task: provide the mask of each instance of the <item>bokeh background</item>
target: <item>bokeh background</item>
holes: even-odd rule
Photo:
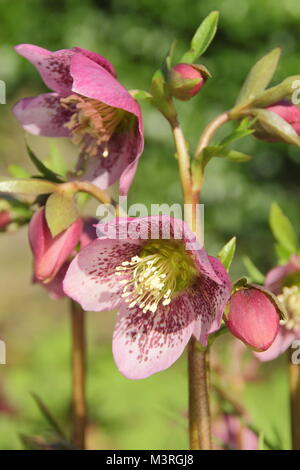
[[[174,38],[178,39],[177,48],[178,58],[187,48],[188,42],[201,20],[213,9],[220,9],[221,17],[217,37],[202,59],[213,75],[200,94],[187,104],[178,103],[183,125],[191,145],[195,145],[201,129],[213,116],[233,105],[245,75],[255,60],[274,47],[281,45],[283,55],[273,83],[299,72],[300,56],[300,0],[197,0],[85,0],[14,0],[0,0],[1,21],[0,36],[0,78],[7,84],[7,105],[0,105],[0,172],[6,176],[8,165],[17,164],[33,172],[25,152],[24,135],[11,113],[11,106],[19,98],[44,92],[45,88],[34,68],[14,52],[13,46],[18,43],[33,43],[52,50],[78,46],[98,52],[113,62],[122,83],[128,88],[148,89],[152,74],[159,66]],[[0,246],[1,273],[0,294],[0,337],[7,342],[7,365],[0,366],[0,449],[22,449],[18,433],[39,434],[47,432],[47,428],[30,395],[31,391],[37,392],[65,427],[68,420],[70,387],[68,314],[66,301],[52,302],[40,287],[31,285],[31,258],[25,228],[14,234],[2,234]],[[185,415],[187,398],[185,358],[181,359],[173,368],[143,381],[131,382],[121,376],[114,365],[111,352],[111,335],[115,314],[89,313],[88,318],[89,352],[88,395],[91,419],[89,444],[90,448],[149,449],[178,449],[187,447]],[[237,164],[217,159],[209,165],[203,196],[205,207],[205,233],[206,247],[211,254],[216,254],[222,245],[235,234],[238,239],[237,255],[233,267],[233,278],[243,274],[242,256],[248,254],[262,270],[269,269],[275,261],[272,238],[268,226],[268,215],[271,202],[276,200],[292,220],[297,230],[300,220],[299,208],[300,192],[300,153],[298,148],[279,144],[266,144],[249,136],[236,147],[254,156],[249,163]],[[155,110],[145,104],[144,111],[146,146],[130,195],[130,202],[159,203],[181,202],[173,145],[168,126]],[[223,386],[235,398],[244,400],[249,408],[253,426],[279,448],[289,448],[288,415],[288,399],[283,358],[261,368],[259,379],[245,387],[241,384],[233,389],[231,379],[224,379]],[[53,149],[47,139],[30,137],[29,142],[40,157],[45,160]],[[57,150],[70,159],[76,151],[68,142],[55,140]],[[233,373],[234,356],[227,354],[226,365]],[[221,343],[216,348],[226,347]]]

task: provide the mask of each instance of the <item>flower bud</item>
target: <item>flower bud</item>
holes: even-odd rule
[[[226,322],[231,333],[253,349],[257,351],[265,351],[272,345],[278,333],[279,328],[280,316],[279,312],[275,304],[267,294],[258,288],[252,287],[239,289],[234,293],[230,300]]]
[[[81,219],[78,219],[64,231],[55,237],[52,237],[45,216],[45,210],[43,208],[34,214],[29,225],[29,239],[32,252],[34,256],[34,276],[37,281],[49,282],[53,279],[75,248],[80,239],[83,224]]]
[[[5,229],[10,222],[11,220],[11,215],[9,211],[7,210],[0,210],[0,231],[5,230]]]
[[[300,134],[300,109],[296,106],[290,102],[286,100],[282,100],[272,105],[267,107],[268,110],[273,112],[278,115],[291,125],[297,133],[299,136]]]
[[[186,101],[190,99],[200,91],[205,82],[208,75],[204,67],[181,63],[176,65],[170,70],[169,74],[169,78],[168,82],[171,95],[182,101]]]

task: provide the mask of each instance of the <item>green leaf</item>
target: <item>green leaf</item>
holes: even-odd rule
[[[262,93],[255,99],[252,101],[251,106],[260,107],[265,107],[273,104],[285,98],[287,99],[291,99],[292,95],[296,88],[292,86],[295,82],[300,80],[300,75],[296,75],[288,77],[279,84],[266,90]]]
[[[253,114],[258,118],[258,123],[265,132],[269,135],[285,142],[293,145],[300,146],[300,138],[297,133],[292,126],[279,115],[269,110],[265,109],[254,109]]]
[[[28,145],[26,143],[27,150],[30,158],[33,163],[43,176],[45,178],[50,181],[52,181],[56,183],[61,183],[63,182],[62,178],[44,165],[42,161],[38,159],[34,153]]]
[[[48,181],[37,179],[23,179],[17,180],[13,179],[15,180],[10,180],[0,181],[0,192],[12,193],[30,195],[48,194],[54,192],[57,188],[56,184]]]
[[[59,436],[63,439],[67,439],[66,438],[65,434],[55,418],[40,397],[35,393],[31,393],[32,396],[42,414],[50,425],[52,430]]]
[[[60,152],[56,143],[52,141],[50,141],[50,151],[48,159],[49,163],[49,165],[47,162],[47,165],[55,174],[60,175],[64,178],[68,175],[67,174],[68,169],[65,161],[62,154]]]
[[[297,252],[298,247],[298,243],[297,236],[293,227],[290,221],[284,214],[278,204],[274,202],[271,207],[269,219],[271,229],[274,236],[277,241],[290,255]]]
[[[53,193],[48,199],[46,204],[45,213],[47,222],[52,235],[54,237],[69,227],[78,217],[78,213],[76,205],[74,198],[74,191],[64,191],[60,190]]]
[[[233,150],[225,150],[224,153],[219,157],[223,157],[228,159],[234,162],[239,163],[245,162],[248,161],[252,158],[250,155],[243,153],[239,151]]]
[[[185,53],[179,62],[188,63],[193,63],[206,51],[213,39],[216,34],[219,16],[219,11],[213,11],[204,19],[198,28],[192,39],[191,43],[190,50]]]
[[[240,93],[236,105],[243,105],[251,101],[267,87],[271,80],[276,70],[279,60],[281,53],[281,48],[276,48],[260,59],[251,69],[245,81]]]
[[[233,260],[236,248],[236,237],[232,237],[227,243],[221,250],[218,255],[218,257],[221,262],[224,266],[227,271],[229,271],[232,261]]]
[[[12,164],[8,166],[8,171],[10,175],[14,178],[30,178],[30,173],[18,165]]]
[[[151,94],[144,90],[135,89],[129,91],[132,97],[137,100],[140,101],[150,101],[152,97],[152,95]]]
[[[290,250],[288,250],[280,244],[278,243],[276,243],[274,247],[276,256],[277,256],[278,262],[281,265],[286,263],[289,261],[291,254]]]
[[[243,262],[246,269],[249,275],[251,281],[255,282],[259,284],[263,284],[264,282],[265,277],[264,276],[259,269],[255,266],[253,262],[248,256],[244,256],[243,258]]]
[[[252,127],[255,121],[255,119],[244,118],[240,123],[238,127],[230,134],[223,139],[220,143],[220,145],[224,145],[225,146],[231,143],[249,135],[253,134],[254,130]]]

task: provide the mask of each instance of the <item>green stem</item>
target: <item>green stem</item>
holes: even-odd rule
[[[199,138],[195,153],[195,159],[201,153],[203,149],[209,145],[210,141],[218,129],[229,120],[229,115],[227,112],[223,112],[225,113],[220,114],[209,123]]]
[[[71,441],[77,449],[85,450],[86,440],[87,409],[86,405],[85,391],[86,371],[86,352],[85,329],[85,313],[79,305],[71,299],[70,304],[71,321],[72,337],[72,424]]]
[[[288,369],[289,379],[290,401],[290,407],[291,427],[292,449],[295,450],[300,450],[300,368],[299,364],[292,364],[292,353],[288,355]]]

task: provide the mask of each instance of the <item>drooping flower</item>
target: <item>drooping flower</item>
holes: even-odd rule
[[[231,285],[225,269],[217,259],[208,257],[184,222],[164,215],[134,219],[117,219],[107,224],[99,225],[98,229],[103,235],[79,253],[72,262],[64,280],[64,289],[66,294],[81,304],[85,310],[100,311],[119,309],[118,318],[113,337],[113,354],[119,370],[127,377],[133,379],[143,378],[167,368],[176,361],[183,351],[192,334],[205,346],[209,333],[220,327],[223,312],[230,293]]]
[[[230,299],[228,315],[226,317],[226,323],[231,333],[252,348],[258,351],[265,351],[272,345],[278,333],[280,317],[278,309],[268,295],[257,288],[251,287],[237,290]]]
[[[224,414],[224,415],[214,422],[213,427],[213,434],[221,444],[221,449],[224,450],[258,450],[259,441],[257,435],[250,429],[246,426],[242,424],[241,420],[235,415]],[[216,446],[217,451],[220,447]]]
[[[292,126],[299,136],[300,134],[300,108],[293,104],[287,100],[282,100],[272,105],[267,107],[268,110],[273,112],[281,117]]]
[[[81,150],[75,177],[92,181],[104,190],[120,178],[120,191],[122,195],[127,193],[136,170],[139,158],[143,149],[143,128],[140,108],[138,104],[116,78],[113,66],[102,56],[78,47],[52,52],[37,46],[28,44],[21,44],[16,47],[17,52],[26,58],[36,67],[45,83],[54,92],[20,100],[14,107],[14,113],[25,129],[32,134],[53,137],[70,137]]]
[[[61,298],[65,296],[62,286],[63,281],[71,260],[71,257],[75,255],[75,249],[78,243],[82,249],[96,238],[96,231],[94,225],[97,221],[93,218],[83,219],[78,218],[70,227],[60,234],[53,238],[50,232],[45,216],[45,210],[42,208],[35,213],[30,222],[29,227],[29,236],[30,244],[34,257],[34,269],[33,282],[42,284],[47,290],[51,298],[56,299]]]
[[[190,64],[180,63],[171,68],[169,73],[168,84],[171,95],[183,101],[186,101],[190,99],[198,93],[205,83],[207,76],[204,75],[203,71],[199,70],[196,66]]]
[[[268,361],[274,359],[286,351],[294,341],[300,339],[300,259],[298,255],[292,255],[288,263],[284,265],[275,267],[267,274],[265,283],[267,287],[276,294],[279,301],[283,306],[286,312],[286,319],[282,320],[279,332],[272,346],[265,352],[256,354],[256,357],[262,361]]]

